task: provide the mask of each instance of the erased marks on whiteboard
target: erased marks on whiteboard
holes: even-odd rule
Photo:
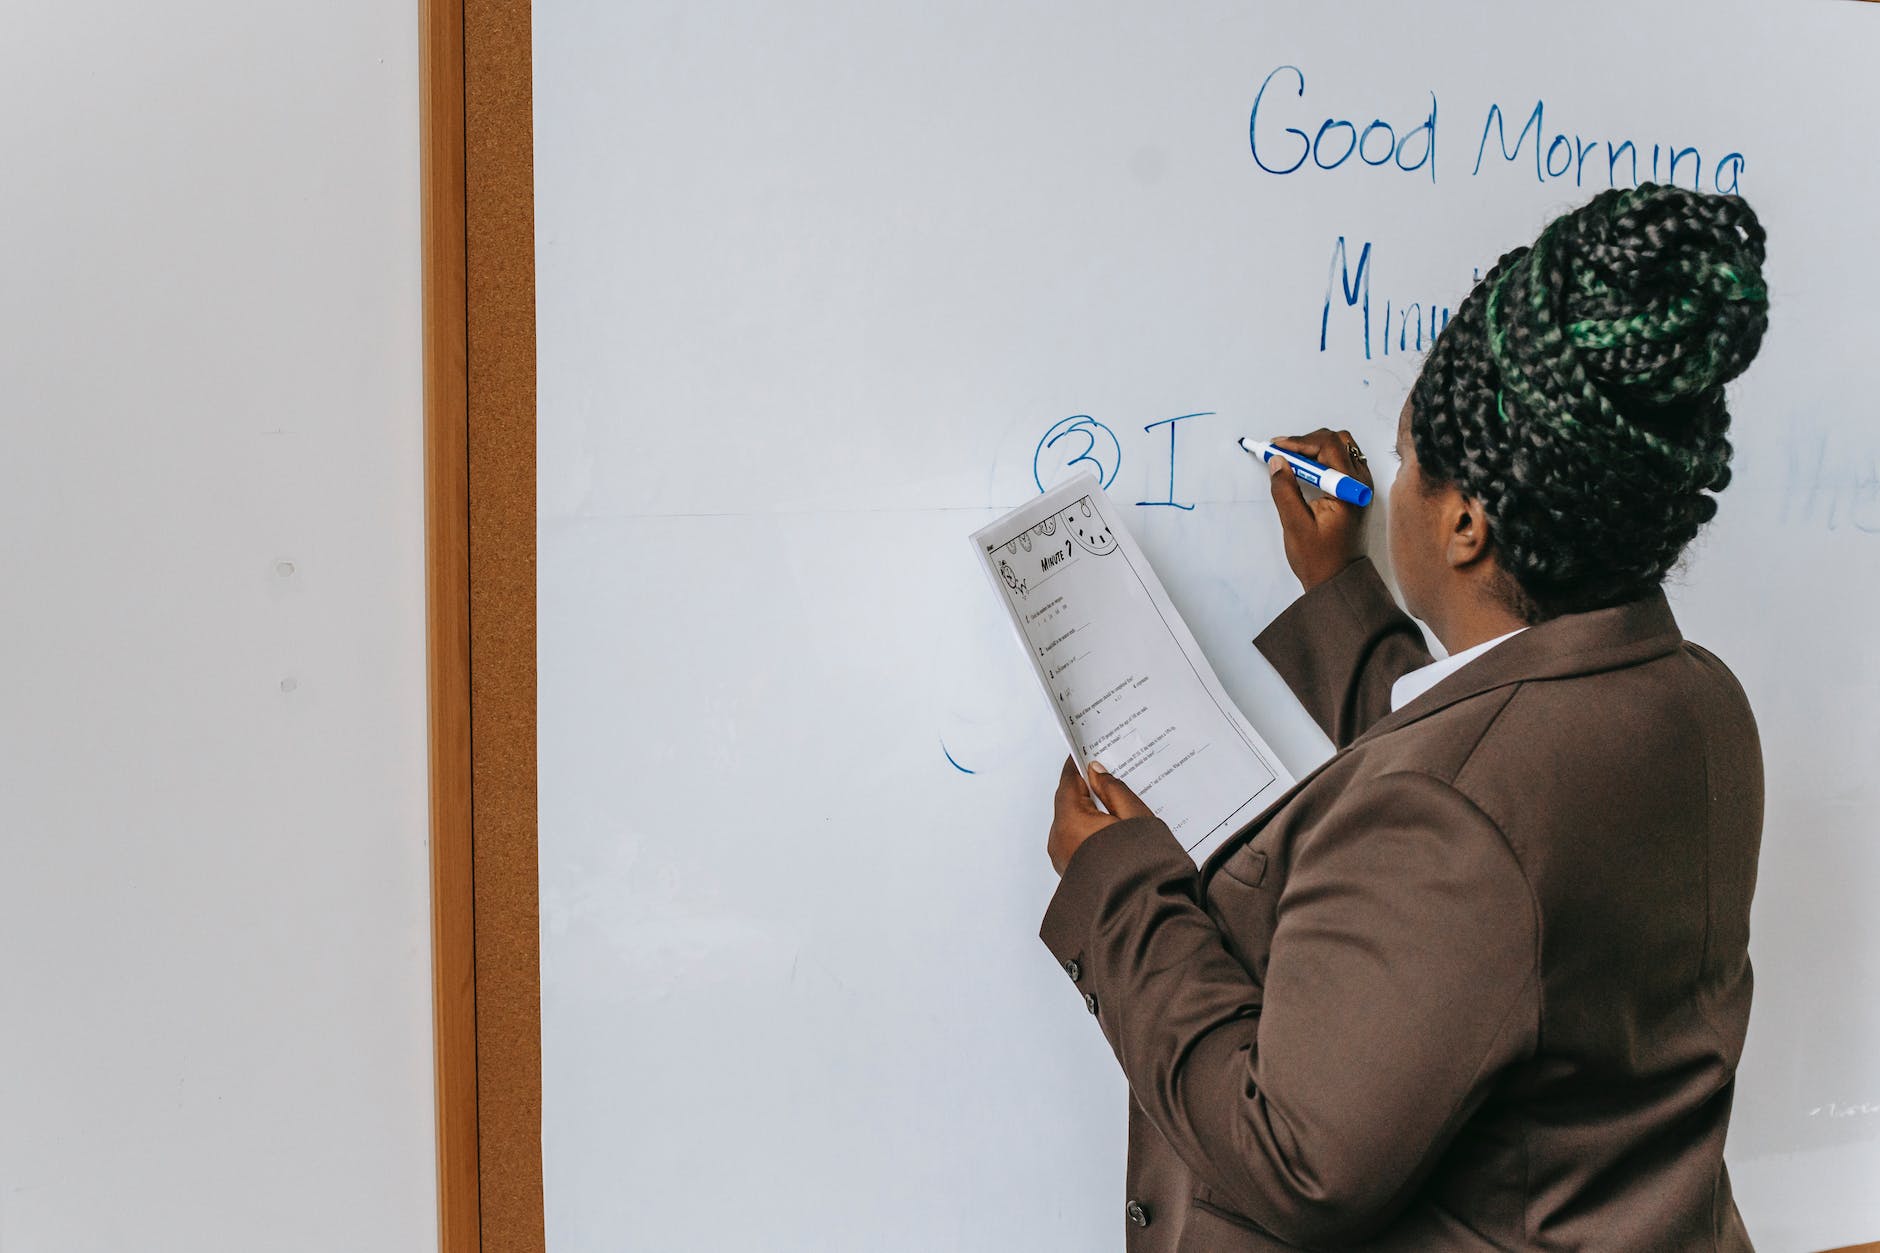
[[[1050,736],[1051,718],[1011,626],[965,544],[959,546],[966,559],[946,571],[954,582],[948,591],[964,614],[957,622],[935,622],[922,647],[927,705],[924,726],[932,738],[924,751],[930,769],[956,779],[998,777],[1026,747]],[[1034,561],[1040,545],[1034,535]]]
[[[1846,530],[1880,535],[1880,444],[1842,431],[1817,429],[1793,434],[1786,442],[1786,465],[1778,521],[1783,524],[1798,524],[1834,531]]]
[[[732,886],[735,875],[703,875],[697,848],[675,848],[646,843],[624,828],[594,845],[592,856],[546,858],[541,866],[539,909],[544,936],[559,939],[557,960],[543,965],[543,993],[564,1003],[613,1004],[709,1000],[723,989],[778,992],[790,982],[792,958],[805,939],[786,919],[766,915],[748,892],[740,896]]]

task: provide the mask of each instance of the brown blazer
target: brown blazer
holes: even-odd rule
[[[1118,1208],[1128,1250],[1201,1253],[1358,1247],[1397,1250],[1749,1250],[1722,1158],[1734,1080],[1750,1007],[1748,924],[1763,810],[1759,741],[1743,690],[1720,660],[1682,639],[1664,596],[1549,620],[1504,642],[1389,714],[1391,681],[1431,657],[1367,559],[1300,597],[1256,641],[1339,750],[1197,868],[1159,819],[1126,820],[1098,832],[1072,856],[1040,930],[1117,1055],[1131,1090],[1126,1205]]]

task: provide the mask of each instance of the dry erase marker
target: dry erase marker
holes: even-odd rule
[[[1299,454],[1283,449],[1268,441],[1243,437],[1238,441],[1242,448],[1269,463],[1276,455],[1289,466],[1296,477],[1339,499],[1360,507],[1367,506],[1373,498],[1373,489],[1359,480]]]

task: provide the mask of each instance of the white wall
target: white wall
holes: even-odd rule
[[[0,48],[0,779],[0,1253],[106,1253],[421,1250],[435,1245],[424,711],[416,6],[379,0],[331,0],[316,6],[205,0],[169,5],[14,0]]]

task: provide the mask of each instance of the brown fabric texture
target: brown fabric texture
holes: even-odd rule
[[[1539,623],[1464,666],[1392,714],[1391,681],[1432,658],[1367,559],[1302,596],[1255,640],[1339,750],[1197,868],[1158,819],[1124,820],[1093,835],[1071,858],[1039,932],[1114,1050],[1130,1087],[1127,1190],[1116,1216],[1130,1253],[1356,1248],[1382,1250],[1748,1250],[1751,1246],[1732,1199],[1722,1151],[1752,991],[1746,941],[1762,819],[1762,758],[1743,689],[1717,658],[1682,639],[1664,595]]]

